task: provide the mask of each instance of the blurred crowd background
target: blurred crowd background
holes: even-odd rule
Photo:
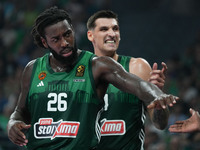
[[[43,55],[46,52],[34,45],[33,40],[30,33],[34,20],[40,12],[49,7],[56,5],[61,8],[68,10],[72,19],[76,34],[76,38],[78,47],[93,52],[92,45],[87,39],[86,32],[87,32],[86,25],[87,19],[95,12],[102,9],[111,9],[119,15],[119,19],[121,34],[121,42],[118,50],[119,54],[145,58],[152,66],[155,61],[160,65],[163,60],[168,66],[168,71],[164,91],[176,95],[180,97],[180,101],[172,108],[170,108],[170,112],[169,125],[174,123],[177,120],[182,120],[190,117],[189,108],[191,107],[200,112],[200,20],[200,0],[134,0],[130,1],[126,0],[55,0],[1,0],[0,3],[0,150],[25,149],[16,146],[9,141],[6,132],[6,125],[9,117],[16,105],[20,87],[20,77],[23,69],[29,61]],[[146,124],[146,128],[145,150],[200,150],[200,133],[174,134],[169,133],[168,128],[162,132],[153,127],[147,116]]]

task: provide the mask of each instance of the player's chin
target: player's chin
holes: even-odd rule
[[[115,52],[117,49],[118,48],[114,46],[112,47],[108,47],[107,46],[106,51],[111,52]]]

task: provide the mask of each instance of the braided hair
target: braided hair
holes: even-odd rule
[[[71,26],[72,26],[72,22],[71,19],[68,14],[65,10],[59,9],[55,6],[48,9],[47,9],[39,15],[36,19],[32,29],[31,33],[34,39],[34,43],[40,47],[45,48],[43,45],[42,40],[41,42],[41,37],[45,38],[45,30],[44,30],[47,26],[55,24],[60,21],[62,21],[66,19]]]

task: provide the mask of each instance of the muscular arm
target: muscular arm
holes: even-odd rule
[[[135,95],[140,99],[147,105],[150,104],[152,108],[157,104],[161,105],[165,109],[167,104],[168,106],[169,104],[173,105],[174,100],[175,102],[175,97],[171,95],[168,95],[162,92],[159,88],[152,84],[143,80],[137,76],[133,74],[126,72],[124,68],[118,63],[111,58],[105,57],[98,57],[93,59],[93,64],[92,66],[93,74],[97,90],[97,92],[100,98],[104,98],[103,97],[106,91],[106,87],[109,82],[121,90]],[[105,89],[105,91],[101,93],[102,89]]]
[[[158,71],[157,68],[157,64],[154,64],[153,70],[153,72],[150,66],[146,60],[139,58],[132,58],[130,62],[129,68],[130,72],[131,73],[136,75],[146,81],[150,81],[148,80],[151,79],[150,82],[151,82],[156,85],[160,88],[162,89],[164,84],[163,77],[164,79],[164,76],[161,71],[161,74],[159,69]],[[151,109],[147,108],[148,113],[151,120],[155,127],[159,129],[164,129],[167,125],[168,124],[169,112],[168,108],[164,109],[158,105],[153,109]],[[154,72],[154,74],[151,73]],[[159,85],[161,86],[158,86]]]
[[[29,90],[29,86],[31,77],[32,70],[34,61],[32,61],[26,66],[23,72],[21,80],[21,89],[17,105],[14,112],[12,113],[8,122],[7,128],[8,132],[8,136],[11,141],[16,144],[20,146],[26,145],[27,141],[28,142],[23,132],[22,131],[27,129],[30,128],[30,125],[26,125],[30,123],[30,117],[26,107],[25,106],[26,98]]]

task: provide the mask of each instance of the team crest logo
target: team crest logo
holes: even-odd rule
[[[38,76],[39,79],[42,80],[46,77],[47,74],[45,72],[41,72]]]
[[[84,65],[80,65],[77,67],[76,74],[77,77],[82,77],[84,75],[85,67]]]

